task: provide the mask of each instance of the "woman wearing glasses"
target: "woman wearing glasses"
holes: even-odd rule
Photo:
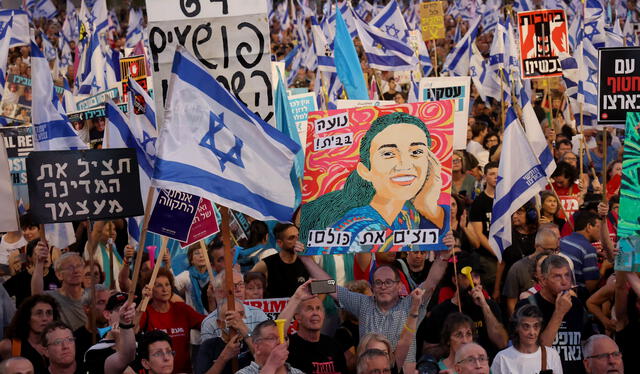
[[[560,357],[557,351],[550,347],[541,347],[540,340],[540,334],[543,321],[543,317],[540,309],[535,305],[529,304],[520,308],[511,320],[513,329],[512,336],[513,346],[499,352],[496,356],[491,367],[492,374],[511,373],[534,374],[540,373],[547,374],[559,374],[563,373]]]
[[[445,321],[441,333],[441,342],[440,344],[443,349],[448,349],[448,356],[447,356],[438,362],[439,369],[443,372],[449,374],[455,373],[454,369],[456,352],[464,344],[473,342],[474,334],[474,327],[473,320],[465,314],[456,312],[449,315]]]

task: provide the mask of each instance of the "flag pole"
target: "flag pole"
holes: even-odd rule
[[[434,68],[435,76],[438,77],[439,77],[438,70],[438,59],[437,46],[437,42],[434,38],[433,40],[434,48]]]
[[[579,104],[580,111],[579,115],[580,119],[580,130],[581,134],[579,148],[580,153],[579,157],[580,167],[580,173],[581,177],[584,172],[584,138],[584,122],[583,103]]]
[[[227,311],[235,311],[235,294],[234,296],[235,286],[233,280],[233,261],[231,257],[230,213],[227,207],[220,205],[221,221],[221,229],[224,251],[224,258],[225,280],[227,293],[226,297],[227,301]],[[238,362],[237,358],[233,358],[231,363],[233,372],[238,371]],[[229,338],[232,339],[237,333],[234,329],[230,329]]]
[[[151,288],[153,288],[160,268],[162,267],[163,260],[162,260],[167,250],[168,237],[161,235],[161,248],[157,258],[155,262],[151,278],[148,284]],[[140,307],[140,311],[142,312],[146,311],[147,305],[151,297],[145,296],[142,301]]]
[[[90,302],[89,325],[89,329],[91,334],[91,338],[92,344],[96,344],[96,336],[95,332],[97,331],[95,310],[96,306],[96,283],[94,278],[93,273],[95,262],[94,256],[95,256],[96,247],[88,249],[90,250],[89,257],[89,264],[91,277]],[[91,236],[93,231],[91,221],[87,219],[87,236],[91,241]]]
[[[151,212],[154,196],[155,190],[151,185],[148,190],[145,211],[143,219],[142,228],[139,239],[139,245],[137,250],[133,276],[131,285],[129,290],[128,299],[127,303],[132,303],[139,278],[140,269],[142,262],[142,255],[144,251],[144,247],[146,239],[147,230],[149,217]]]
[[[456,285],[457,293],[456,292],[457,299],[458,309],[460,313],[462,313],[460,295],[460,290],[458,278],[457,263],[457,258],[455,254],[455,244],[451,249],[451,260],[453,261],[454,271],[455,277],[454,277]]]
[[[601,185],[602,193],[602,202],[606,203],[607,201],[606,191],[607,177],[607,165],[608,135],[607,128],[606,125],[603,129],[603,146],[602,144],[603,157],[601,175],[602,181]]]

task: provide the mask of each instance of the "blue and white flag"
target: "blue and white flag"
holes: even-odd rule
[[[392,0],[370,21],[370,25],[383,31],[390,36],[395,39],[406,41],[408,36],[408,29],[407,25],[396,0]]]
[[[31,47],[32,91],[32,119],[34,131],[34,147],[35,151],[81,149],[86,149],[87,145],[82,142],[78,135],[72,127],[59,101],[54,86],[49,65],[38,46],[32,40]]]
[[[98,32],[91,35],[90,41],[87,47],[84,51],[78,69],[76,76],[76,94],[93,95],[110,88],[107,82],[107,74],[108,62],[101,46],[101,37]],[[115,73],[111,73],[110,78],[117,77]],[[110,65],[112,69],[114,68]]]
[[[522,12],[532,10],[536,9],[535,8],[533,4],[532,0],[515,0],[514,5],[514,10],[517,12]]]
[[[128,24],[126,37],[126,41],[125,48],[133,48],[137,44],[143,40],[143,15],[141,9],[137,9],[131,8],[129,14]]]
[[[166,119],[159,138],[159,143],[152,184],[156,187],[172,189],[195,194],[260,220],[291,221],[294,210],[295,195],[290,176],[294,158],[300,147],[292,140],[262,120],[231,94],[193,57],[183,47],[178,46],[174,57],[166,104]]]
[[[483,101],[487,101],[489,96],[498,100],[500,97],[500,86],[497,80],[493,77],[494,73],[489,64],[479,53],[473,53],[470,60],[469,73],[479,94]]]
[[[5,24],[12,20],[10,48],[26,45],[24,46],[30,46],[30,39],[29,16],[24,10],[0,10],[0,27],[4,27]]]
[[[57,59],[58,58],[58,54],[57,50],[49,40],[46,36],[46,34],[45,33],[41,33],[42,42],[42,46],[44,51],[44,55],[47,60],[48,61],[52,61]]]
[[[499,262],[502,258],[502,252],[512,244],[512,214],[514,213],[540,192],[547,184],[545,173],[531,147],[512,107],[509,107],[506,114],[503,147],[499,165],[498,178],[493,206],[489,236],[489,242]],[[512,156],[518,154],[517,158]]]
[[[335,72],[335,63],[333,53],[333,48],[328,41],[322,29],[318,23],[316,17],[311,17],[311,28],[313,40],[313,45],[317,59],[318,71],[324,71]]]
[[[623,32],[625,39],[626,46],[636,46],[637,44],[637,39],[633,24],[631,20],[631,13],[629,12],[624,25]]]
[[[448,72],[453,76],[468,76],[473,44],[478,34],[478,28],[482,17],[476,17],[470,24],[467,32],[464,36],[451,50],[447,56],[443,65],[442,72]]]
[[[535,155],[539,161],[542,168],[545,172],[546,176],[551,177],[556,167],[555,161],[541,127],[532,105],[530,96],[527,92],[528,90],[526,86],[531,84],[531,80],[527,80],[522,86],[519,96],[519,104],[522,110],[522,118],[527,138]]]
[[[33,14],[33,19],[41,18],[52,19],[59,13],[54,4],[51,0],[39,0],[36,4]]]

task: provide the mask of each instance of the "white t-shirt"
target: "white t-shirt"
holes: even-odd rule
[[[498,352],[491,366],[491,374],[509,374],[513,373],[524,374],[538,374],[541,370],[541,351],[540,347],[535,353],[521,353],[512,346]],[[550,347],[545,347],[547,354],[547,370],[553,370],[553,374],[563,374],[560,357],[556,350]]]
[[[18,249],[27,245],[27,241],[21,236],[17,242],[13,243],[7,243],[5,239],[7,235],[3,235],[0,241],[0,264],[4,265],[8,265],[9,255],[13,250]]]
[[[485,150],[483,146],[478,142],[474,140],[470,140],[467,144],[466,151],[474,155],[475,156],[480,152]]]

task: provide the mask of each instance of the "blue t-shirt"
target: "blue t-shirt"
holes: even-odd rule
[[[599,271],[597,265],[597,257],[596,250],[586,237],[579,233],[574,232],[560,240],[560,251],[571,259],[574,265],[574,273],[577,286],[585,286],[585,281],[590,280],[595,280],[599,279]]]

